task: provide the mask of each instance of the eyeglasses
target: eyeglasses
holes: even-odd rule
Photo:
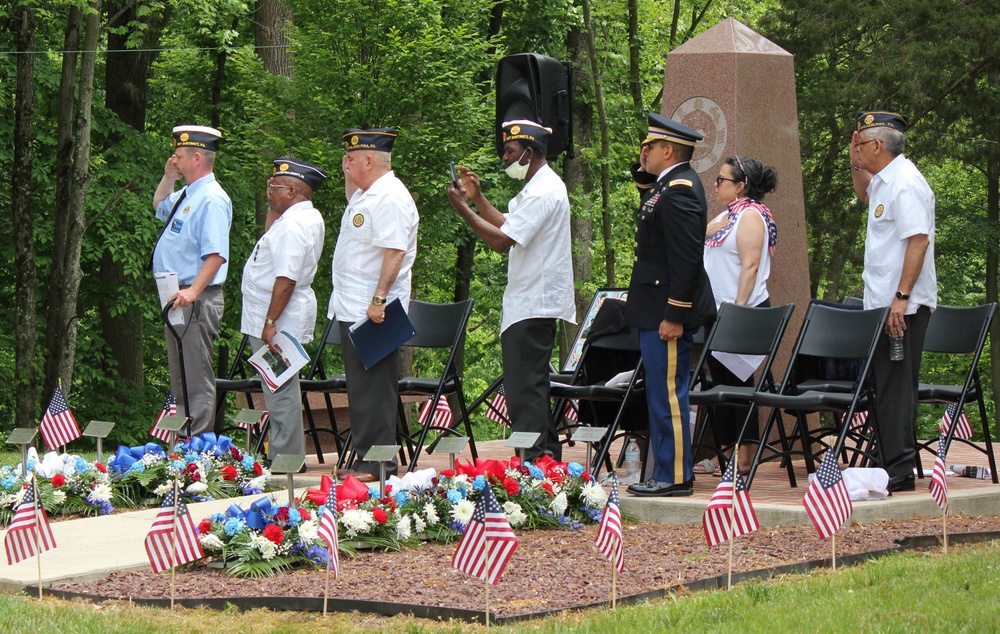
[[[727,181],[738,184],[744,181],[739,181],[734,179],[718,176],[715,180],[716,187],[719,187],[725,181]]]
[[[859,147],[869,143],[871,143],[879,141],[879,139],[872,139],[864,141],[859,141],[853,144],[855,147]]]
[[[270,183],[267,184],[268,192],[269,194],[273,189],[280,188],[291,188],[292,186],[285,185],[281,185]]]

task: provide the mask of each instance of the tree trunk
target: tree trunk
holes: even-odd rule
[[[14,375],[15,403],[15,428],[33,427],[37,421],[35,408],[36,392],[35,354],[36,328],[35,288],[37,276],[33,236],[32,179],[33,146],[35,141],[34,126],[34,87],[33,82],[35,34],[35,8],[30,5],[20,5],[17,10],[15,21],[16,50],[21,54],[17,58],[14,135],[14,158],[12,168],[11,208],[12,206],[15,280],[15,371]]]
[[[105,105],[125,123],[140,133],[145,131],[151,69],[166,17],[154,14],[144,18],[147,27],[139,50],[126,51],[126,43],[130,33],[115,33],[114,27],[124,27],[140,18],[136,14],[136,4],[120,0],[114,0],[108,4],[108,50],[105,72]],[[129,299],[136,293],[136,281],[125,274],[125,263],[115,258],[110,249],[104,249],[100,266],[100,275],[105,292],[98,304],[102,334],[115,365],[114,371],[126,382],[140,387],[144,385],[144,351],[141,333],[146,328],[141,308]],[[112,147],[121,141],[121,134],[112,131],[107,140],[105,149]]]
[[[638,35],[638,0],[628,0],[628,36],[629,58],[629,85],[634,109],[640,120],[644,119],[640,62],[641,46]]]
[[[1000,152],[995,145],[989,145],[987,151],[986,187],[987,191],[987,213],[989,226],[994,232],[1000,224]],[[1000,400],[1000,318],[994,318],[990,330],[990,346],[991,378],[993,390],[993,419],[995,423],[1000,415],[998,404]],[[987,302],[998,302],[998,248],[994,241],[987,250],[987,257],[985,287]],[[993,431],[995,435],[997,431],[994,423]]]
[[[293,58],[288,48],[287,30],[293,23],[293,11],[284,0],[257,0],[254,24],[256,50],[265,71],[273,75],[291,79],[293,70]],[[258,227],[264,227],[268,209],[266,191],[261,187],[255,191],[255,216]],[[294,118],[294,114],[289,112],[289,117]]]
[[[583,157],[583,152],[577,152],[575,158],[564,158],[564,180],[572,201],[571,230],[573,245],[573,270],[574,280],[581,281],[589,280],[593,274],[592,265],[593,207],[591,201],[593,182],[590,176],[592,168]],[[591,78],[587,69],[591,68],[587,54],[587,36],[581,28],[573,28],[568,32],[567,45],[573,65],[573,85],[580,94],[591,90]],[[593,107],[583,99],[574,99],[573,121],[574,145],[578,148],[588,148],[592,145],[593,125]],[[578,284],[575,289],[575,300],[578,323],[586,313],[591,299],[590,295],[581,292],[582,286]],[[575,340],[577,328],[566,327],[562,330],[561,349],[564,358]]]
[[[101,24],[101,0],[92,0],[86,19],[78,91],[78,103],[73,130],[77,142],[74,144],[68,177],[66,206],[56,205],[56,234],[62,233],[63,240],[53,243],[53,270],[51,275],[47,326],[46,397],[51,394],[61,378],[64,392],[69,393],[71,389],[76,344],[78,295],[82,274],[80,259],[85,222],[86,193],[91,177],[89,168],[90,150],[91,115],[96,57]],[[73,21],[73,9],[70,19],[70,29]],[[62,273],[56,277],[57,268]],[[61,110],[66,102],[60,102]]]
[[[582,0],[585,31],[590,64],[601,139],[601,199],[602,235],[605,246],[605,273],[607,286],[613,286],[615,281],[615,252],[609,207],[610,191],[610,174],[607,162],[610,152],[610,143],[608,125],[603,94],[603,85],[596,50],[596,37],[594,25],[591,16],[589,0]]]
[[[216,59],[216,72],[215,79],[213,83],[211,100],[212,108],[212,127],[219,128],[221,119],[221,95],[224,83],[225,71],[225,66],[227,58],[227,50],[223,47],[219,52]],[[231,29],[236,32],[238,26],[238,18],[234,18]]]

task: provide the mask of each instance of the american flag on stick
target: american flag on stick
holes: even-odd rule
[[[968,417],[963,408],[955,421],[955,433],[952,437],[967,440],[973,438],[973,431]],[[957,408],[957,404],[950,404],[947,407],[938,428],[940,432],[947,433],[952,424],[956,414]]]
[[[707,506],[703,518],[703,527],[708,545],[713,546],[730,540],[730,525],[733,538],[753,532],[759,528],[759,523],[744,479],[735,464],[737,461],[734,454],[723,474],[722,479]]]
[[[425,426],[430,418],[429,428],[434,429],[451,429],[454,418],[447,399],[442,395],[438,400],[433,412],[433,416],[431,416],[431,405],[433,400],[433,396],[421,406],[418,418],[418,423]]]
[[[496,585],[518,545],[518,541],[509,524],[490,487],[486,486],[483,490],[470,521],[452,559],[452,566],[461,571],[486,581],[492,585]]]
[[[150,430],[150,435],[164,442],[170,442],[171,438],[171,432],[164,430],[158,429],[159,423],[166,417],[171,416],[175,416],[177,411],[176,403],[176,399],[172,388],[170,388],[164,404],[154,422],[153,426]]]
[[[486,413],[486,418],[507,427],[510,426],[509,414],[508,414],[505,389],[502,382],[494,394]]]
[[[319,536],[327,544],[328,552],[328,567],[335,579],[339,573],[339,539],[337,521],[337,506],[336,481],[330,487],[322,515],[318,532]]]
[[[624,560],[623,537],[617,474],[613,473],[610,494],[602,515],[595,543],[601,553],[612,563],[620,575],[624,570]]]
[[[176,484],[166,495],[163,503],[144,541],[146,551],[153,571],[159,573],[172,568],[205,557],[200,543],[197,528],[194,524],[187,506],[178,496]]]
[[[21,502],[18,506],[4,539],[4,545],[9,565],[13,565],[21,561],[56,547],[56,543],[45,511],[37,501],[37,489],[36,482],[33,477],[28,484],[28,488]],[[38,548],[36,553],[36,526]]]
[[[858,430],[863,428],[867,422],[868,415],[868,411],[863,411],[859,412],[856,412],[852,415],[849,428],[852,431]],[[846,413],[843,420],[846,420]]]
[[[946,458],[947,448],[946,444],[947,436],[947,431],[943,431],[940,436],[936,457],[929,487],[930,494],[946,515],[948,512],[948,495]]]
[[[836,453],[832,448],[827,451],[815,476],[803,500],[804,505],[821,538],[825,539],[834,534],[846,521],[852,512],[853,507],[837,461]]]
[[[49,405],[40,423],[39,428],[48,448],[52,450],[65,445],[82,435],[81,431],[73,414],[69,407],[61,387],[57,386]]]

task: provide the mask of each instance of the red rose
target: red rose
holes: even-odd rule
[[[239,450],[234,446],[230,446],[230,453],[234,460],[238,461],[242,461],[243,456]]]
[[[544,482],[541,484],[541,488],[545,490],[550,496],[554,496],[554,493],[552,485],[548,482]]]
[[[519,483],[512,478],[506,478],[503,480],[503,484],[508,496],[512,496],[516,495],[519,491]]]
[[[51,479],[51,484],[56,487],[62,487],[65,483],[65,476],[60,473],[56,473]]]
[[[210,520],[206,518],[199,523],[198,528],[199,534],[203,535],[208,534],[211,530],[212,524]]]
[[[391,495],[392,491],[392,485],[387,484],[385,487],[384,491],[386,495],[387,496]]]
[[[264,537],[276,545],[281,545],[284,539],[284,532],[280,527],[274,524],[269,524],[262,533]]]
[[[373,509],[373,517],[378,524],[382,525],[386,524],[388,518],[387,514],[384,510],[380,508]]]
[[[259,462],[255,462],[253,466],[254,473],[258,476],[261,476],[263,473],[263,469]]]
[[[235,481],[238,475],[238,471],[234,466],[230,465],[225,465],[221,470],[221,476],[224,480],[231,481]]]
[[[201,480],[201,476],[200,472],[195,471],[190,475],[191,479],[193,482],[197,482]]]
[[[107,473],[107,468],[103,464],[95,462],[94,467],[103,473]]]
[[[185,471],[185,472],[190,473],[197,471],[198,467],[199,466],[195,463],[191,463],[186,466]]]

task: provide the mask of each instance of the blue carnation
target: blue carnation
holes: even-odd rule
[[[224,524],[224,530],[227,535],[231,537],[242,532],[245,526],[245,522],[239,518],[231,518]]]
[[[323,515],[326,511],[326,505],[322,505],[318,507],[316,514],[317,517],[322,517]]]
[[[480,475],[473,480],[472,487],[477,491],[481,491],[485,488],[486,482],[484,476]]]
[[[8,490],[12,489],[15,485],[15,479],[12,477],[4,477],[0,482],[0,486]]]
[[[449,490],[447,493],[447,500],[453,504],[456,504],[464,498],[461,492],[457,490]]]
[[[172,467],[177,470],[183,470],[186,468],[186,464],[181,460],[174,460],[171,464]]]
[[[377,488],[375,487],[370,487],[369,490],[369,498],[376,498],[376,500],[379,496],[379,492]]]
[[[37,459],[31,458],[26,461],[26,468],[28,472],[33,472],[37,463]]]
[[[76,457],[73,462],[74,470],[79,473],[82,473],[86,471],[90,468],[90,464],[84,459],[80,457]]]
[[[584,468],[581,464],[574,462],[570,462],[567,467],[567,471],[570,476],[576,477],[580,477],[584,472]]]
[[[141,461],[136,461],[130,466],[129,470],[139,473],[143,473],[145,470],[145,464]]]
[[[409,497],[406,491],[400,491],[393,495],[393,498],[396,504],[401,507],[405,505],[408,501]]]
[[[241,461],[241,465],[244,469],[249,471],[253,470],[253,468],[255,461],[253,456],[248,455],[244,455]]]
[[[221,522],[226,520],[226,515],[217,512],[210,515],[210,520],[214,523]]]
[[[184,456],[185,460],[189,463],[195,462],[199,459],[199,454],[193,451],[187,451]]]
[[[545,476],[544,472],[538,467],[532,464],[529,464],[528,467],[530,474],[533,479],[540,480],[544,480]]]
[[[290,526],[294,526],[298,525],[301,521],[301,514],[297,508],[290,508],[288,513],[289,517],[289,521],[288,522]]]

